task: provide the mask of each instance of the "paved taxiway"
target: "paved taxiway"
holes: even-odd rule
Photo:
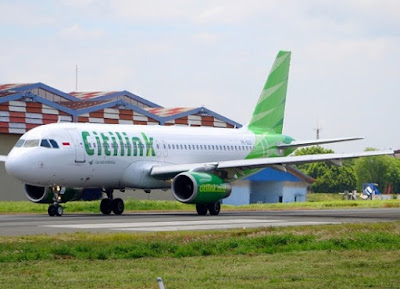
[[[249,228],[275,226],[310,225],[367,222],[379,222],[400,220],[400,208],[391,208],[389,209],[313,210],[279,211],[233,212],[223,212],[218,216],[199,216],[194,213],[142,213],[124,214],[120,216],[112,215],[108,216],[92,214],[66,214],[61,217],[50,217],[46,215],[0,215],[0,235],[53,234],[64,232],[77,232],[81,231],[98,232],[153,232],[187,230],[205,230],[239,228]]]

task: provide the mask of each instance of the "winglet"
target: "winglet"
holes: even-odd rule
[[[283,129],[283,124],[285,108],[286,96],[288,80],[291,52],[287,51],[279,51],[260,96],[257,104],[255,108],[248,126],[249,129],[254,132],[267,132],[281,134]]]

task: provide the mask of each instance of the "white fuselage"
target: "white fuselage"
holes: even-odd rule
[[[255,135],[246,129],[225,129],[221,128],[146,126],[94,124],[66,123],[58,123],[38,127],[24,134],[8,156],[6,166],[7,172],[26,183],[38,186],[97,187],[126,188],[162,188],[170,186],[168,182],[155,179],[149,176],[149,172],[153,166],[167,164],[182,164],[212,162],[244,159],[254,147],[255,141]],[[50,140],[57,143],[58,149],[51,145]]]

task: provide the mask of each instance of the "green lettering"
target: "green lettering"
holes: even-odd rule
[[[137,137],[133,137],[132,140],[132,144],[134,149],[133,152],[133,156],[137,156],[138,154],[138,149],[139,147],[140,154],[138,155],[143,156],[143,148],[144,146],[141,140]]]
[[[127,146],[127,156],[131,156],[131,145],[128,137],[127,136],[127,135],[124,131],[123,134],[124,135]]]
[[[110,156],[111,155],[111,151],[110,153],[108,142],[109,138],[102,133],[99,135],[101,135],[103,142],[104,151],[106,156]]]
[[[89,156],[93,156],[94,154],[94,149],[93,149],[89,147],[89,143],[87,139],[90,135],[87,131],[83,131],[82,134],[82,136],[86,152]]]
[[[114,151],[113,155],[116,156],[118,155],[118,145],[116,141],[116,138],[114,137],[112,132],[109,132],[110,136],[111,136],[113,151]]]
[[[124,152],[125,153],[123,140],[120,133],[118,132],[114,133],[116,134],[119,140],[121,149],[121,156],[124,156]]]
[[[153,137],[147,138],[146,134],[142,133],[141,133],[146,144],[146,156],[155,156],[155,151],[153,145]]]
[[[101,156],[102,153],[100,152],[102,152],[100,139],[97,135],[97,132],[93,132],[93,133],[95,136],[95,138],[97,143],[98,151],[98,156]]]

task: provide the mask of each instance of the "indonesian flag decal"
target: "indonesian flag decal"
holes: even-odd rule
[[[62,145],[65,147],[70,147],[70,142],[62,142]]]

